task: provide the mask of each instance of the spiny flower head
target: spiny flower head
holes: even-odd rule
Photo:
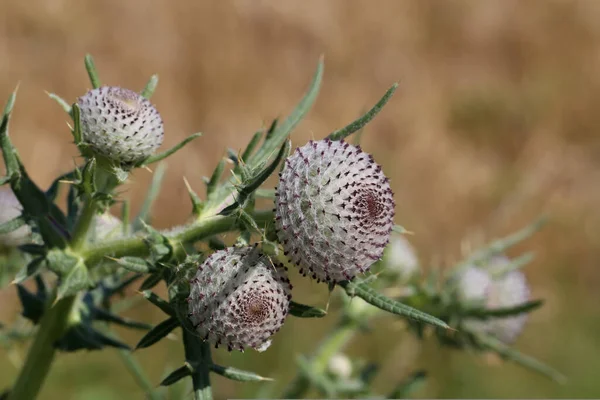
[[[300,267],[300,272],[320,281],[335,282],[350,280],[358,274],[366,272],[374,262],[381,258],[383,251],[389,240],[393,226],[394,206],[393,194],[388,180],[371,156],[365,153],[358,147],[345,142],[326,140],[312,141],[295,151],[287,160],[276,191],[276,227],[279,240],[289,258]]]
[[[465,301],[479,301],[488,309],[508,308],[517,306],[526,302],[530,299],[530,292],[525,275],[520,270],[511,270],[502,273],[503,268],[510,264],[510,260],[503,256],[492,258],[484,269],[472,266],[466,269],[461,276],[459,286],[460,297]],[[505,343],[512,343],[521,332],[528,318],[526,313],[507,317],[479,320],[469,319],[464,322],[472,329],[493,335]]]
[[[256,247],[232,248],[215,252],[200,265],[195,275],[190,281],[190,294],[188,298],[188,316],[200,336],[216,346],[226,345],[231,352],[234,348],[243,352],[245,345],[263,352],[270,344],[270,337],[280,329],[288,313],[292,287],[287,277],[285,268],[280,265],[275,265]]]
[[[92,150],[120,164],[131,164],[141,161],[154,153],[163,142],[163,122],[156,108],[146,99],[136,92],[119,87],[112,87],[104,86],[90,91],[78,99],[78,105],[80,109],[80,116],[82,139]]]
[[[15,218],[20,216],[22,211],[22,207],[19,201],[13,192],[9,187],[0,187],[0,224],[10,221]],[[0,234],[0,247],[15,247],[27,243],[31,238],[31,229],[27,224],[13,231],[4,234]]]

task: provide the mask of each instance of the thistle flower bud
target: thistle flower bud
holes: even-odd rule
[[[511,262],[504,256],[491,259],[488,266],[484,269],[470,267],[462,274],[459,286],[462,300],[480,300],[487,309],[494,309],[515,307],[529,300],[530,292],[525,275],[521,271],[513,270],[499,274],[495,274]],[[493,335],[505,343],[513,343],[523,329],[528,317],[526,313],[507,317],[479,320],[467,319],[464,323],[474,330]]]
[[[263,254],[255,247],[221,249],[214,253],[199,266],[195,275],[190,281],[191,288],[188,303],[189,318],[200,336],[216,346],[226,345],[231,352],[234,348],[243,352],[245,345],[263,352],[271,344],[270,337],[278,331],[283,324],[288,312],[292,286],[289,281],[284,267],[280,265],[273,265],[268,257]]]
[[[106,86],[91,90],[78,99],[80,114],[82,141],[97,153],[119,163],[129,164],[138,162],[153,154],[163,141],[163,122],[156,108],[146,99],[136,92],[118,87],[110,87]]]
[[[330,358],[327,366],[330,373],[340,379],[347,380],[351,377],[352,373],[352,363],[350,359],[346,355],[341,353],[337,353]]]
[[[10,221],[15,218],[20,216],[22,211],[22,207],[19,201],[11,189],[7,187],[0,187],[0,224]],[[0,247],[15,247],[27,243],[31,237],[31,229],[27,224],[13,231],[5,234],[0,234]]]
[[[393,236],[384,253],[384,259],[387,270],[396,274],[400,279],[405,280],[415,275],[419,270],[419,264],[415,250],[405,237],[401,236]]]
[[[383,251],[389,240],[393,225],[394,205],[393,194],[388,180],[370,155],[363,152],[360,148],[344,142],[326,140],[312,141],[297,150],[286,161],[276,193],[276,224],[277,234],[287,256],[300,268],[300,272],[318,281],[335,282],[353,279],[357,274],[366,272],[374,262],[381,258]]]

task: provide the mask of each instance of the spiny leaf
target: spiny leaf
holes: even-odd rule
[[[151,209],[157,197],[160,192],[160,188],[166,171],[166,163],[160,163],[157,167],[153,175],[152,180],[145,199],[140,210],[133,223],[132,226],[133,231],[136,232],[143,228],[143,223],[150,223]]]
[[[78,262],[66,275],[62,277],[57,290],[57,301],[65,297],[73,295],[84,289],[91,287],[93,283],[90,279],[87,268],[83,262]]]
[[[202,136],[202,133],[194,133],[173,147],[159,154],[153,155],[149,157],[143,161],[143,165],[148,165],[162,160],[170,156],[182,148],[190,142],[199,137]]]
[[[136,347],[136,349],[146,348],[154,344],[165,337],[175,329],[179,326],[179,322],[177,318],[171,317],[157,325],[144,336],[139,342]]]
[[[188,376],[191,376],[193,372],[191,365],[186,362],[185,364],[171,373],[165,378],[161,381],[160,386],[169,386],[175,383]]]
[[[46,92],[46,93],[49,97],[57,102],[62,109],[70,115],[72,116],[72,108],[70,104],[62,98],[59,96],[53,93]]]
[[[2,148],[2,151],[6,168],[6,174],[11,180],[20,178],[20,165],[17,153],[10,140],[8,133],[8,127],[10,118],[15,102],[17,89],[14,90],[9,97],[3,113],[2,118],[0,121],[0,144]]]
[[[518,364],[546,376],[559,383],[565,383],[567,379],[564,375],[552,368],[532,357],[523,354],[514,349],[493,337],[482,334],[477,334],[476,338],[479,344],[485,348],[494,352],[495,352],[501,356]]]
[[[156,89],[158,84],[159,78],[157,74],[155,74],[151,76],[151,77],[144,88],[141,93],[141,96],[147,99],[151,98]]]
[[[544,302],[543,300],[532,300],[516,306],[491,309],[487,309],[477,308],[466,310],[462,313],[462,316],[475,318],[479,319],[498,318],[508,317],[524,313],[528,313],[542,306]]]
[[[223,174],[225,167],[226,159],[221,159],[217,165],[207,185],[206,192],[209,199],[214,192]]]
[[[319,308],[297,303],[291,300],[290,305],[289,313],[295,317],[304,318],[321,318],[327,315],[326,311]]]
[[[93,58],[90,54],[86,54],[84,61],[86,70],[87,70],[88,75],[93,88],[98,88],[101,86],[101,82],[99,77],[97,71]]]
[[[162,272],[161,271],[157,271],[148,276],[140,286],[140,290],[143,291],[151,289],[158,284],[162,280],[163,276]]]
[[[289,116],[280,124],[276,124],[272,132],[268,133],[266,138],[260,149],[250,159],[250,164],[255,164],[267,158],[283,143],[290,133],[303,118],[310,109],[317,97],[322,79],[324,66],[323,63],[323,57],[321,57],[318,63],[317,68],[312,81],[307,92]]]
[[[149,301],[168,315],[174,317],[176,316],[176,313],[172,306],[166,301],[154,293],[148,290],[141,292],[145,298]]]
[[[137,273],[150,273],[150,267],[144,259],[136,257],[125,256],[118,259],[106,256],[106,257],[129,271]]]
[[[14,279],[12,283],[17,284],[21,283],[38,272],[44,260],[44,257],[37,257],[32,260],[18,272]]]
[[[63,181],[74,181],[76,176],[75,171],[71,171],[64,174],[55,179],[49,188],[45,192],[48,201],[53,202],[56,198],[60,186]]]
[[[243,162],[247,162],[249,158],[252,154],[258,143],[262,137],[263,133],[262,131],[259,131],[254,134],[243,153],[242,154],[241,159]]]
[[[342,286],[350,296],[356,295],[374,306],[388,312],[412,319],[416,321],[429,324],[446,329],[451,329],[445,322],[435,317],[411,307],[399,302],[386,297],[365,284],[363,283],[356,283],[345,281],[340,283],[340,286]]]
[[[389,100],[399,85],[395,82],[392,86],[376,104],[373,108],[372,108],[365,114],[345,127],[341,129],[335,131],[330,134],[327,138],[333,140],[341,140],[365,126],[369,122],[377,115]]]
[[[14,218],[1,224],[0,225],[0,235],[9,233],[14,231],[27,224],[27,222],[23,216],[19,216],[19,217]]]
[[[101,308],[97,308],[95,311],[95,319],[100,321],[104,321],[131,328],[143,330],[150,330],[154,327],[152,325],[142,322],[119,316]]]
[[[520,230],[503,238],[495,240],[483,248],[476,251],[464,260],[452,268],[450,276],[454,275],[457,272],[461,271],[471,265],[480,263],[488,259],[493,256],[500,254],[504,252],[511,247],[519,243],[533,235],[536,232],[545,224],[546,218],[542,217]]]
[[[192,211],[193,215],[198,216],[201,214],[203,207],[203,203],[199,196],[195,193],[191,186],[185,177],[183,179],[188,192],[189,197],[192,204]]]
[[[243,370],[231,367],[225,367],[214,364],[210,364],[210,370],[220,375],[232,380],[244,382],[270,381],[273,379],[264,377],[257,374],[253,372]]]

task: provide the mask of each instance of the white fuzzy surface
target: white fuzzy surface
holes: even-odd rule
[[[82,138],[94,151],[119,163],[133,163],[144,159],[153,154],[162,143],[164,133],[162,120],[156,108],[146,99],[137,93],[130,90],[118,87],[109,87],[105,86],[90,91],[78,99],[82,134]]]
[[[253,246],[242,248],[230,248],[213,253],[198,269],[190,283],[191,291],[188,299],[190,320],[198,332],[199,336],[213,344],[226,346],[231,350],[236,349],[242,351],[247,346],[263,352],[270,344],[270,337],[280,329],[288,313],[291,288],[285,269],[281,266],[274,266],[269,259]]]
[[[276,193],[276,225],[278,237],[284,248],[286,255],[299,267],[301,272],[319,281],[334,282],[351,279],[358,274],[366,272],[374,262],[380,259],[389,240],[393,225],[394,209],[393,195],[388,180],[373,159],[359,148],[342,141],[326,140],[312,141],[300,148],[287,159]]]
[[[22,207],[20,203],[10,188],[5,186],[0,188],[0,224],[7,222],[21,215]],[[31,238],[31,230],[29,226],[25,225],[11,232],[0,235],[0,247],[15,247],[27,243]]]

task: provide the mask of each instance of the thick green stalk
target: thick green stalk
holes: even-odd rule
[[[186,226],[174,228],[163,234],[168,238],[174,242],[194,242],[208,237],[214,235],[227,232],[234,229],[237,222],[237,215],[232,215],[226,216],[216,215],[214,216],[204,217]],[[149,250],[142,235],[129,238],[99,243],[91,246],[81,253],[88,267],[92,266],[101,261],[103,257],[108,256],[116,258],[127,256],[136,256],[141,257],[149,255]],[[256,212],[252,214],[258,224],[271,222],[273,218],[273,212],[271,210]]]
[[[316,374],[323,374],[331,357],[340,351],[351,339],[357,330],[357,326],[356,322],[348,318],[344,318],[325,339],[318,349],[316,353],[311,360],[311,369]],[[288,386],[283,394],[283,398],[290,399],[298,399],[303,397],[310,387],[310,382],[306,376],[298,374]]]
[[[56,350],[53,345],[62,335],[66,329],[72,308],[76,300],[76,296],[65,297],[52,306],[54,299],[53,295],[48,301],[48,306],[40,323],[40,327],[32,345],[29,350],[26,361],[8,397],[9,400],[24,400],[35,399],[41,389],[53,361]]]
[[[194,400],[213,400],[210,382],[210,366],[212,363],[211,350],[209,342],[200,342],[198,338],[183,328],[183,340],[186,360],[193,363],[194,367],[194,371],[192,377],[194,396]]]

